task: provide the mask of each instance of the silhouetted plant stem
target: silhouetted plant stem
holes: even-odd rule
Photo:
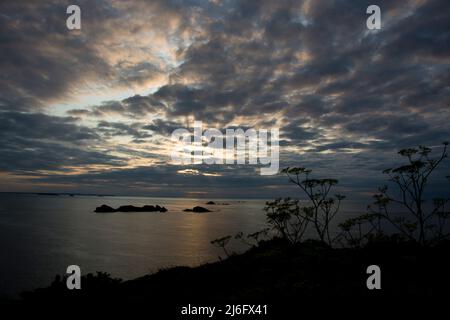
[[[332,245],[334,239],[332,239],[329,231],[330,223],[339,211],[340,203],[345,197],[341,195],[329,196],[332,187],[338,183],[338,180],[326,178],[327,179],[311,179],[309,176],[311,170],[299,167],[300,168],[287,168],[282,170],[281,172],[286,174],[290,182],[298,186],[306,195],[311,204],[312,211],[313,213],[311,217],[307,217],[313,224],[318,236],[320,240],[331,245]],[[303,175],[304,176],[303,180],[299,177]]]

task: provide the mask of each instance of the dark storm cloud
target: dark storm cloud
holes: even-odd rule
[[[282,133],[281,138],[285,137],[291,140],[290,141],[289,144],[296,144],[300,143],[306,145],[308,141],[319,137],[320,135],[316,129],[310,128],[309,129],[301,127],[298,122],[293,121],[282,128],[283,132]]]
[[[156,114],[157,113],[164,113],[165,109],[165,105],[161,102],[152,96],[144,96],[136,95],[127,98],[121,101],[105,101],[100,105],[91,107],[90,109],[73,109],[68,111],[68,114],[75,116],[82,116],[105,117],[111,115],[118,114],[133,118],[139,118],[150,113]]]
[[[281,195],[293,190],[285,183],[287,178],[280,176],[265,178],[257,174],[254,167],[218,166],[196,165],[194,166],[166,166],[140,167],[129,169],[111,170],[107,172],[102,172],[78,175],[74,178],[61,175],[42,176],[40,180],[44,182],[62,184],[75,182],[79,185],[100,190],[104,187],[104,182],[109,181],[108,189],[120,193],[124,193],[123,186],[127,186],[126,192],[133,194],[144,192],[150,192],[154,195],[188,196],[192,193],[198,192],[203,193],[206,186],[210,196],[226,197],[239,194],[262,198],[275,195]],[[282,187],[275,191],[269,186],[286,184]],[[192,170],[192,174],[181,173],[181,171]],[[244,178],[246,183],[241,183]]]
[[[133,83],[144,83],[148,80],[158,75],[162,75],[163,71],[156,66],[148,62],[143,61],[133,65],[127,65],[123,62],[119,63],[117,67],[119,76],[119,82],[126,84]]]
[[[150,61],[128,61],[129,55],[118,56],[118,46],[123,45],[126,49],[126,44],[121,43],[121,37],[133,42],[132,36],[142,30],[149,29],[153,30],[166,29],[171,22],[170,18],[177,18],[179,22],[178,32],[188,29],[189,9],[182,10],[178,1],[155,0],[149,1],[133,1],[81,0],[76,3],[81,9],[82,21],[82,30],[69,31],[66,26],[66,8],[73,3],[69,1],[58,1],[54,0],[42,2],[31,1],[1,1],[0,6],[0,68],[2,72],[0,79],[0,108],[8,110],[23,110],[44,109],[49,103],[72,96],[78,88],[91,82],[106,81],[108,86],[141,84],[145,81],[161,75],[163,70]],[[136,51],[147,49],[136,47]]]
[[[110,155],[108,150],[101,152],[93,150],[88,150],[62,144],[55,141],[45,142],[17,138],[13,141],[8,141],[8,145],[1,146],[0,151],[2,155],[0,158],[0,170],[5,170],[16,174],[25,173],[31,176],[39,176],[39,171],[44,170],[55,170],[70,173],[74,167],[84,168],[86,166],[94,165],[123,166],[126,164],[125,159],[115,156]]]
[[[450,35],[448,31],[450,28],[450,23],[447,13],[450,8],[449,1],[427,1],[427,3],[416,11],[414,15],[407,17],[402,24],[398,24],[393,27],[391,31],[397,35],[396,40],[396,46],[384,46],[385,55],[409,60],[413,60],[417,57],[437,59],[446,59],[450,58]]]
[[[155,119],[151,124],[148,124],[142,127],[142,129],[147,130],[149,130],[162,135],[169,136],[171,135],[174,130],[185,127],[183,125],[183,124],[176,122],[159,119]]]
[[[126,124],[121,122],[113,122],[113,123],[105,121],[100,121],[97,126],[97,131],[101,133],[106,137],[123,136],[129,136],[133,137],[137,141],[141,142],[142,139],[149,138],[153,135],[149,134],[146,130],[141,130],[142,125],[139,123]]]
[[[385,16],[394,16],[382,32],[366,32],[364,10],[370,2],[354,4],[347,1],[314,1],[309,3],[308,13],[303,16],[298,15],[299,2],[287,1],[271,2],[257,1],[238,5],[221,19],[211,23],[207,40],[190,46],[182,54],[185,61],[176,72],[176,76],[195,79],[195,85],[172,84],[160,88],[153,96],[167,103],[169,116],[181,116],[192,115],[205,121],[226,123],[237,116],[249,116],[255,114],[273,115],[276,111],[284,111],[289,119],[311,118],[321,123],[323,116],[346,117],[359,113],[368,116],[374,116],[387,110],[397,118],[411,111],[419,122],[424,120],[427,112],[448,108],[449,84],[448,79],[449,69],[447,60],[428,61],[429,54],[446,48],[443,41],[448,37],[447,19],[437,11],[436,22],[430,18],[432,10],[441,11],[437,5],[440,1],[429,1],[416,10],[411,2],[391,1],[381,3]],[[405,51],[398,43],[413,41],[417,34],[423,34],[427,38],[437,38],[434,42],[430,39],[423,42],[424,47],[410,46]],[[317,94],[295,94],[294,99],[285,97],[305,88],[313,89]],[[297,54],[303,50],[307,59],[298,62]],[[421,113],[411,109],[419,107],[428,109]],[[445,52],[432,57],[443,59]]]
[[[85,35],[76,36],[72,34],[65,28],[66,6],[61,2],[8,2],[4,1],[0,5],[0,67],[3,75],[0,79],[0,107],[7,110],[18,109],[27,110],[39,108],[43,108],[46,100],[60,97],[69,91],[74,83],[83,77],[107,77],[110,72],[109,67],[102,58],[98,56],[92,45],[93,39]],[[97,3],[103,8],[104,3]]]
[[[86,127],[82,127],[75,124],[77,119],[72,117],[61,117],[51,116],[40,113],[3,112],[0,112],[0,121],[2,129],[0,133],[2,140],[8,139],[16,137],[31,139],[48,139],[57,141],[78,142],[85,140],[98,139],[99,137],[95,131]]]
[[[90,147],[91,143],[100,141],[100,136],[92,129],[75,124],[76,119],[71,117],[55,117],[37,113],[0,112],[0,121],[2,130],[0,132],[0,170],[6,170],[12,172],[27,172],[31,175],[34,170],[64,170],[65,166],[82,167],[86,165],[123,165],[126,163],[119,157],[110,155],[107,149],[101,152]]]

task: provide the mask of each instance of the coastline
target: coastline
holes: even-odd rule
[[[293,246],[278,238],[260,242],[261,243],[241,254],[235,254],[223,260],[194,267],[174,267],[128,281],[112,278],[106,273],[82,276],[83,290],[67,290],[64,278],[58,276],[50,286],[21,294],[23,303],[48,302],[88,304],[101,301],[158,305],[167,302],[178,304],[197,302],[205,304],[230,303],[242,301],[269,302],[319,297],[326,298],[367,298],[376,297],[385,299],[405,297],[439,297],[446,292],[450,281],[448,273],[450,262],[447,255],[450,244],[447,240],[431,248],[421,248],[412,243],[391,241],[375,243],[361,249],[331,248],[321,242],[309,240]],[[381,266],[382,272],[382,290],[369,290],[366,286],[366,267],[375,263]]]

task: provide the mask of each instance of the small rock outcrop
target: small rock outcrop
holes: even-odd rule
[[[186,209],[183,211],[188,212],[194,212],[199,213],[208,212],[212,212],[212,211],[203,207],[197,206],[196,206],[191,209]]]
[[[230,205],[227,203],[217,203],[213,201],[209,201],[205,204],[208,205]]]
[[[113,208],[107,205],[104,204],[102,205],[101,206],[96,208],[95,211],[96,212],[104,213],[111,212],[116,212],[116,209]]]
[[[95,208],[95,212],[101,213],[114,212],[167,212],[167,209],[158,205],[155,206],[151,205],[145,205],[142,207],[137,207],[132,205],[128,205],[120,206],[119,208],[115,209],[109,206],[103,204],[102,206]]]

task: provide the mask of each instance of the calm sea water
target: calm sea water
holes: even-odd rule
[[[56,274],[64,274],[68,265],[75,264],[80,266],[83,274],[98,271],[107,271],[115,277],[130,279],[155,271],[161,268],[182,265],[193,266],[217,260],[219,255],[223,255],[220,249],[211,245],[210,241],[221,236],[233,235],[240,231],[247,233],[255,232],[265,227],[264,200],[246,200],[210,199],[219,202],[225,202],[230,205],[204,205],[209,199],[123,197],[61,196],[49,196],[26,194],[0,194],[0,295],[14,297],[21,291],[49,285]],[[94,208],[103,204],[115,207],[129,204],[139,206],[149,204],[165,206],[169,211],[165,213],[93,213]],[[215,211],[210,213],[186,213],[181,210],[197,205],[207,207]],[[352,204],[344,207],[345,216],[352,214],[364,207]],[[230,247],[237,252],[245,250],[246,246],[236,240]]]

